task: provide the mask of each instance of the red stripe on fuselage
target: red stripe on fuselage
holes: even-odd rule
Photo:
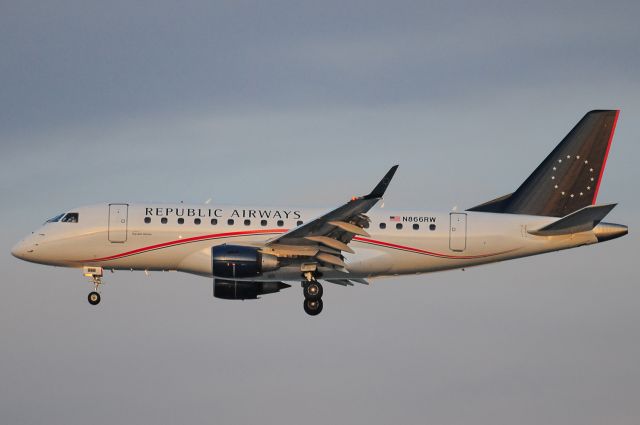
[[[260,230],[239,231],[204,235],[170,241],[133,250],[110,256],[99,258],[76,261],[79,262],[92,262],[113,260],[163,248],[207,240],[231,237],[245,236],[249,235],[276,234],[285,233],[288,229],[266,229]]]
[[[458,256],[439,253],[402,245],[371,239],[356,236],[354,240],[365,243],[401,250],[420,254],[442,258],[453,259],[472,259],[483,258],[497,255],[512,251],[514,250],[510,250],[488,254],[479,255],[473,256]]]
[[[79,260],[78,263],[88,263],[101,262],[115,260],[152,251],[171,247],[189,243],[225,238],[258,235],[279,234],[286,233],[288,229],[266,229],[262,230],[248,230],[204,235],[170,241],[140,248],[105,257],[92,259]],[[386,242],[379,240],[355,236],[354,240],[359,242],[425,255],[450,259],[473,259],[489,257],[505,253],[510,251],[505,251],[487,254],[472,256],[458,256],[429,251],[413,247]]]

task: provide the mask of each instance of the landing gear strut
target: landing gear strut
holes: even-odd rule
[[[304,311],[309,315],[314,316],[319,315],[323,308],[322,296],[323,294],[323,287],[316,279],[314,273],[310,272],[305,272],[303,276],[306,280],[302,282],[303,294],[305,298],[303,305]]]
[[[90,292],[88,296],[88,302],[92,305],[96,305],[100,303],[101,299],[99,292],[99,286],[103,283],[102,281],[103,271],[102,267],[84,267],[84,276],[91,278],[91,282],[94,286],[94,291]]]

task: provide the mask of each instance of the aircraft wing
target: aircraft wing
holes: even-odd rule
[[[320,262],[326,265],[340,268],[344,267],[342,252],[354,252],[348,245],[355,235],[369,236],[364,228],[369,221],[365,214],[382,198],[398,167],[396,164],[386,174],[369,195],[355,197],[345,204],[313,220],[267,242],[265,249],[275,253],[281,252],[285,255],[300,255],[314,257]]]

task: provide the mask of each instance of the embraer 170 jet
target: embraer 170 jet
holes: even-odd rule
[[[597,243],[627,235],[627,226],[601,222],[616,204],[596,205],[596,200],[619,112],[613,109],[588,112],[562,141],[514,192],[466,210],[440,213],[423,211],[370,210],[383,196],[398,166],[393,166],[369,194],[353,198],[336,209],[325,211],[305,209],[172,204],[107,203],[76,208],[52,218],[12,249],[14,257],[36,263],[82,269],[95,287],[87,298],[93,306],[100,302],[99,289],[105,270],[180,271],[213,278],[213,296],[225,299],[257,299],[260,295],[278,292],[290,286],[289,281],[301,282],[304,312],[316,316],[322,309],[323,281],[341,285],[366,284],[369,278],[415,274],[469,267]]]

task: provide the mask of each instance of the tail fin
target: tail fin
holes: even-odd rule
[[[559,144],[524,182],[515,192],[469,209],[469,211],[477,211],[563,217],[589,205],[595,204],[619,113],[619,110],[595,110],[587,113]]]

